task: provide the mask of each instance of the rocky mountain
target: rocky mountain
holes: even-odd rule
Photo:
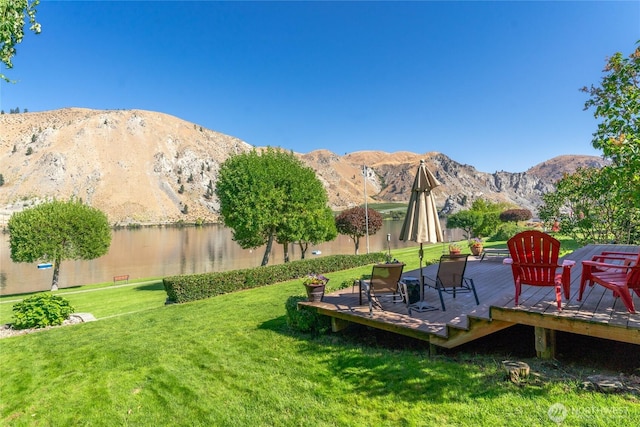
[[[5,223],[12,213],[48,198],[64,199],[75,196],[104,211],[113,224],[190,222],[199,219],[215,222],[218,218],[218,202],[212,194],[220,164],[231,155],[252,150],[252,146],[241,140],[165,114],[138,110],[95,110],[70,108],[55,111],[0,115],[0,172],[5,183],[0,188],[0,222]],[[444,213],[456,212],[478,198],[506,202],[535,211],[544,193],[553,189],[554,182],[565,172],[572,172],[579,166],[599,167],[605,163],[597,156],[563,156],[549,160],[523,173],[498,172],[491,174],[477,171],[473,166],[460,164],[441,153],[426,153],[363,151],[340,156],[325,149],[299,155],[303,161],[315,170],[327,189],[332,208],[337,210],[364,203],[363,165],[367,165],[366,190],[369,202],[407,202],[417,165],[423,158],[442,185],[435,190],[436,201]]]
[[[528,174],[553,181],[554,182],[562,178],[564,173],[572,173],[578,168],[590,168],[594,167],[599,168],[610,162],[604,161],[601,157],[589,156],[562,155],[541,163],[528,170]]]

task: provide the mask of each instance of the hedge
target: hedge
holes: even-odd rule
[[[300,278],[313,273],[324,274],[336,271],[344,270],[378,262],[385,261],[385,252],[360,255],[337,255],[307,260],[300,260],[282,264],[222,272],[173,276],[163,278],[164,287],[167,294],[167,303],[183,303],[241,290],[264,286],[293,279]]]

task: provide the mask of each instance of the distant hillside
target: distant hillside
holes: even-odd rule
[[[70,108],[45,112],[0,115],[0,171],[6,183],[0,187],[0,222],[6,222],[11,213],[49,197],[67,198],[73,195],[106,212],[112,223],[169,223],[178,221],[217,220],[219,206],[215,196],[207,198],[207,187],[215,185],[219,165],[231,155],[252,150],[252,146],[241,140],[162,113],[137,110],[95,110]],[[368,165],[367,192],[369,201],[407,202],[416,169],[421,158],[443,184],[434,191],[438,205],[444,213],[453,212],[471,204],[477,198],[508,202],[535,211],[543,193],[551,190],[557,178],[581,165],[598,167],[605,163],[600,158],[591,156],[561,156],[543,163],[523,173],[498,172],[490,174],[477,171],[473,166],[460,164],[441,153],[426,153],[363,151],[340,156],[324,149],[300,155],[302,160],[315,170],[327,189],[332,208],[338,210],[363,203],[363,186],[362,165]]]
[[[527,172],[532,175],[550,180],[555,183],[558,180],[566,173],[573,173],[579,168],[599,168],[608,163],[600,157],[577,155],[562,155],[541,163],[529,169]]]

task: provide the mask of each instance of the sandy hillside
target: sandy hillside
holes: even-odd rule
[[[75,196],[104,211],[113,224],[193,222],[197,220],[214,221],[218,219],[218,202],[213,194],[220,164],[231,155],[252,150],[251,145],[239,139],[163,113],[137,110],[96,110],[69,108],[54,111],[0,115],[0,172],[5,180],[0,189],[0,223],[6,223],[11,213],[48,198],[64,199]],[[407,202],[418,163],[423,159],[442,185],[434,190],[436,202],[443,214],[467,208],[474,199],[483,198],[533,210],[540,204],[542,194],[552,190],[557,178],[579,166],[598,167],[605,163],[599,157],[570,155],[557,157],[519,174],[502,171],[490,174],[478,171],[473,166],[461,164],[441,153],[427,152],[420,154],[408,152],[359,151],[341,156],[327,150],[315,150],[298,156],[313,169],[327,190],[331,207],[336,210],[362,204],[364,200],[363,164],[367,166],[366,181],[367,201],[372,202]]]

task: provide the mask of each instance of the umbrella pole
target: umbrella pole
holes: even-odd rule
[[[420,243],[419,256],[420,277],[420,302],[424,302],[424,279],[422,269],[423,255],[424,257],[423,250],[423,245],[424,244]]]
[[[424,301],[424,277],[422,273],[423,251],[423,245],[424,244],[420,243],[419,255],[420,287],[420,301],[419,301],[411,306],[412,309],[418,312],[423,312],[437,310],[437,308],[429,305]]]

